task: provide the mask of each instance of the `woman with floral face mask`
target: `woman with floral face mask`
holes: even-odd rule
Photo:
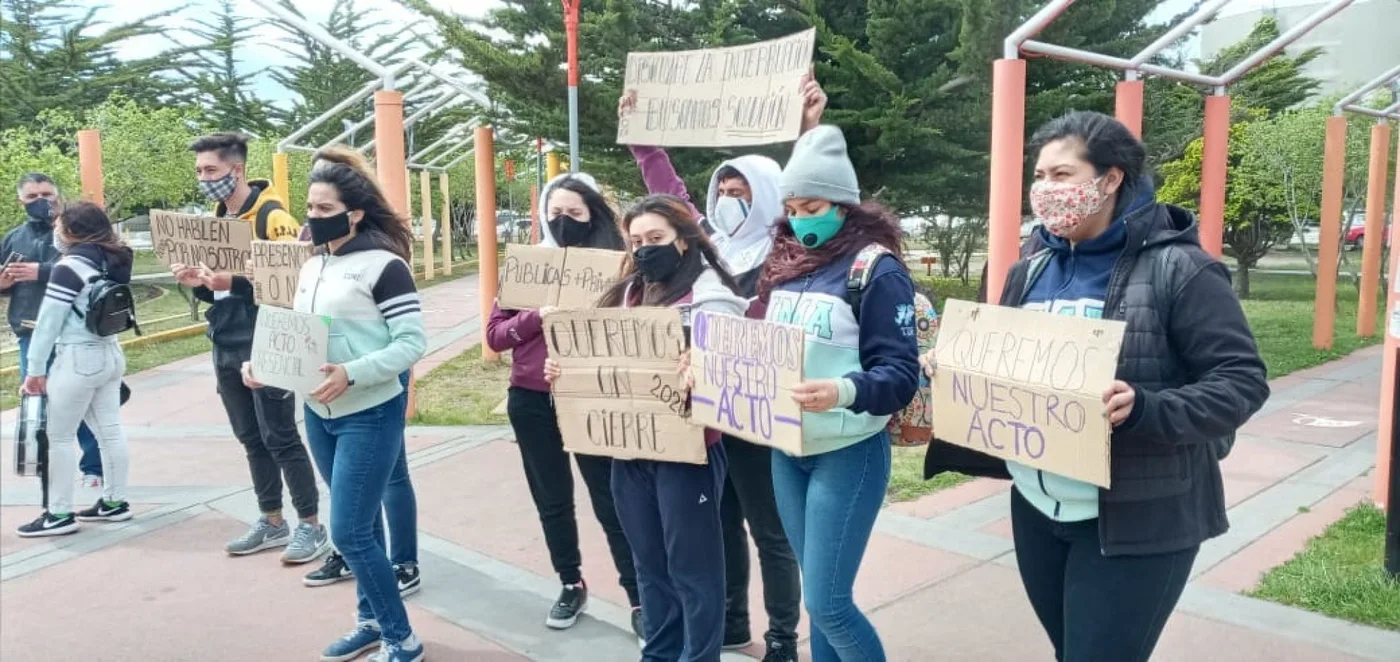
[[[1202,250],[1195,219],[1185,210],[1156,202],[1142,144],[1117,120],[1099,113],[1075,112],[1048,123],[1031,140],[1037,164],[1029,202],[1042,225],[1031,243],[1043,246],[1010,268],[1000,304],[1079,317],[1125,320],[1127,327],[1116,378],[1103,397],[1105,417],[1111,422],[1111,490],[939,442],[931,444],[925,464],[926,478],[949,469],[977,475],[1012,478],[1011,514],[1018,567],[1030,600],[1061,661],[1147,661],[1187,580],[1201,543],[1228,528],[1219,462],[1229,451],[1235,432],[1268,398],[1267,374],[1225,267]],[[925,356],[925,369],[932,374],[931,356]]]

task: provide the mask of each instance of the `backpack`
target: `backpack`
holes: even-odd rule
[[[137,335],[142,335],[135,313],[134,296],[128,284],[118,283],[109,279],[107,274],[106,257],[104,253],[101,265],[92,265],[99,269],[99,273],[89,278],[86,310],[80,308],[76,302],[73,305],[75,311],[85,322],[86,329],[92,334],[103,337],[115,335],[134,328]]]
[[[919,387],[913,399],[900,411],[892,415],[887,426],[892,446],[918,446],[927,444],[933,438],[933,420],[931,383],[921,369],[919,373]],[[853,261],[848,277],[846,299],[859,323],[861,299],[878,260],[886,255],[893,255],[890,250],[880,244],[871,244],[861,250]],[[919,354],[922,355],[934,347],[939,324],[938,315],[933,305],[931,295],[916,285],[912,311],[900,311],[900,315],[912,314]]]

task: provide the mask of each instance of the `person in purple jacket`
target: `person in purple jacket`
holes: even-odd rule
[[[725,434],[721,439],[730,464],[724,486],[721,529],[724,541],[726,577],[725,649],[745,648],[752,641],[749,611],[750,556],[747,536],[752,536],[757,549],[769,627],[764,635],[766,652],[762,662],[795,662],[797,630],[801,609],[801,580],[796,558],[782,526],[774,495],[771,474],[771,449]],[[630,146],[649,192],[672,194],[685,202],[738,284],[737,294],[751,300],[756,296],[759,277],[773,246],[773,225],[783,214],[783,203],[778,191],[779,164],[766,156],[750,154],[726,160],[712,173],[705,202],[707,213],[703,218],[692,202],[666,151],[659,146]],[[827,100],[819,84],[809,75],[803,79],[804,113],[803,132],[819,124]],[[634,110],[637,99],[635,91],[628,90],[619,100],[619,115],[622,120]],[[747,315],[762,319],[761,309],[750,307]]]
[[[564,586],[547,617],[545,626],[556,629],[570,628],[587,606],[588,591],[582,575],[577,521],[575,515],[573,475],[558,424],[549,384],[545,381],[543,367],[547,354],[541,320],[547,310],[503,310],[497,304],[487,325],[486,344],[496,352],[513,351],[507,414],[516,435],[530,493],[538,511],[551,561]],[[542,191],[540,207],[548,221],[541,225],[541,245],[556,247],[581,247],[620,250],[625,246],[613,212],[600,193],[592,177],[584,173],[564,174],[549,182]],[[587,487],[596,517],[604,530],[613,560],[632,609],[632,625],[639,638],[642,634],[639,595],[631,548],[620,522],[611,491],[612,459],[575,453],[574,458]]]

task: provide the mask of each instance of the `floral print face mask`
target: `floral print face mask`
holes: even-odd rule
[[[1051,234],[1062,238],[1071,234],[1088,216],[1098,212],[1108,197],[1098,189],[1100,177],[1084,182],[1076,183],[1041,181],[1034,183],[1030,190],[1030,201],[1033,212]]]

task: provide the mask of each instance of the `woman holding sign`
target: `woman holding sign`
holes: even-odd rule
[[[357,580],[358,607],[356,628],[324,649],[321,660],[349,660],[377,646],[374,662],[417,662],[424,658],[424,646],[412,631],[385,546],[381,516],[382,498],[403,448],[404,409],[400,376],[421,357],[427,345],[420,304],[409,265],[412,237],[406,221],[394,212],[377,183],[352,166],[327,162],[310,173],[307,219],[312,241],[323,250],[305,264],[300,274],[294,310],[325,318],[330,325],[324,381],[306,395],[305,412],[308,443],[334,503],[330,525],[332,540]],[[245,382],[255,386],[257,375],[244,363]]]
[[[548,310],[508,310],[496,306],[487,325],[486,342],[495,352],[513,351],[507,410],[517,441],[530,493],[539,515],[552,564],[564,587],[545,620],[546,626],[557,630],[571,627],[587,606],[588,591],[581,572],[578,527],[575,515],[573,474],[559,427],[549,385],[543,378],[542,368],[547,352],[541,319]],[[541,208],[549,220],[541,226],[541,245],[566,248],[577,247],[623,250],[624,243],[613,213],[587,173],[564,174],[547,184],[541,196]],[[637,635],[641,638],[640,601],[631,548],[619,522],[611,491],[612,460],[608,457],[574,454],[574,459],[587,487],[595,515],[604,530],[613,560],[633,611],[632,622]]]
[[[1269,393],[1265,369],[1225,266],[1200,248],[1196,220],[1188,211],[1156,202],[1143,144],[1119,121],[1099,113],[1075,112],[1050,122],[1034,135],[1031,152],[1038,156],[1029,201],[1041,224],[1033,240],[1043,247],[1011,267],[999,303],[1056,314],[1126,321],[1126,330],[1114,382],[1103,394],[1103,415],[1113,427],[1110,448],[1110,489],[943,443],[931,444],[926,461],[926,477],[945,471],[1014,478],[1011,508],[1017,563],[1029,598],[1061,661],[1147,661],[1186,583],[1201,542],[1224,533],[1228,526],[1219,461],[1229,452],[1236,430],[1263,404]],[[926,371],[933,373],[932,356],[927,356]]]
[[[773,450],[772,474],[779,512],[802,571],[806,605],[811,621],[811,648],[815,662],[885,660],[885,653],[876,630],[853,602],[852,587],[888,485],[892,460],[887,422],[913,399],[919,382],[912,279],[901,262],[901,230],[893,214],[873,203],[861,204],[857,178],[839,128],[820,125],[799,138],[779,182],[788,217],[777,225],[774,247],[759,285],[768,321],[800,326],[805,332],[803,381],[791,394],[802,409],[803,456]],[[866,286],[854,294],[848,284],[853,265],[862,254],[875,254]]]
[[[727,462],[718,434],[706,429],[707,465],[647,460],[614,460],[612,474],[612,496],[635,557],[645,633],[642,659],[657,662],[681,660],[712,662],[719,660],[724,631],[725,576],[720,504]],[[600,300],[599,307],[681,306],[683,320],[689,321],[688,312],[696,309],[742,317],[748,302],[734,293],[738,286],[721,264],[718,255],[684,201],[672,195],[651,195],[638,202],[624,215],[622,225],[633,248],[620,279]],[[545,360],[545,378],[552,383],[560,374],[557,362]]]

